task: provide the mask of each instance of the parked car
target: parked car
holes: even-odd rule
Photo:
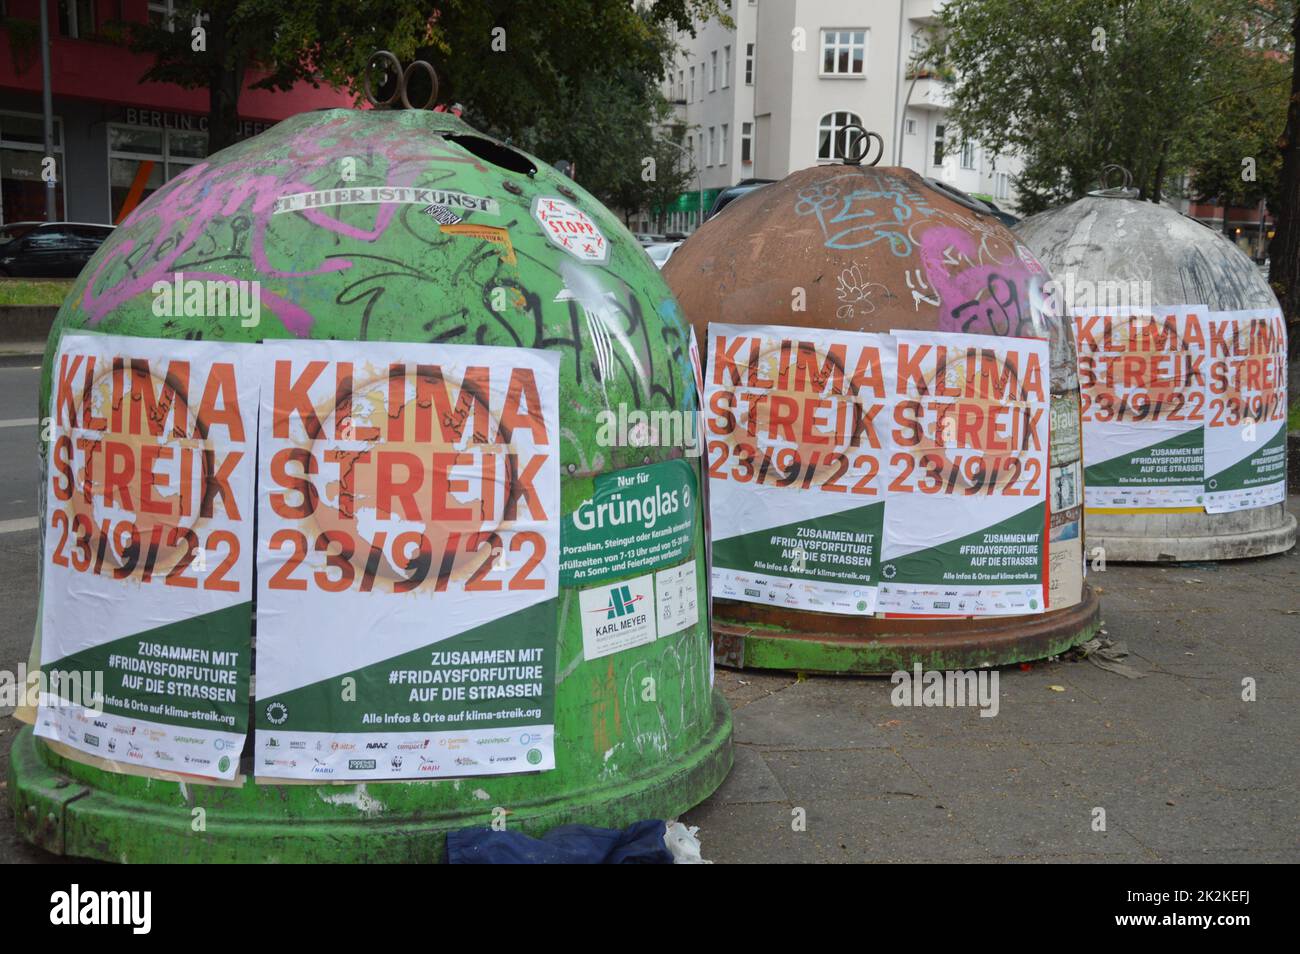
[[[0,226],[0,247],[5,244],[24,235],[43,224],[39,221],[23,221],[8,223]]]
[[[735,185],[724,188],[716,197],[714,202],[705,217],[706,222],[720,212],[729,204],[736,199],[774,181],[775,180],[750,178],[743,180]]]
[[[932,188],[975,212],[993,217],[1009,229],[1019,223],[1020,218],[1000,209],[988,195],[967,193],[951,185],[932,178],[924,178],[923,181]]]
[[[675,250],[682,244],[681,241],[674,241],[655,244],[646,247],[645,250],[659,270],[663,268]]]
[[[13,229],[16,234],[0,245],[0,276],[47,277],[75,277],[113,230],[112,226],[87,223],[56,222],[52,223],[15,223],[4,228]]]
[[[1007,212],[999,207],[991,198],[986,198],[980,197],[980,201],[989,208],[991,214],[995,216],[1000,222],[1008,228],[1012,228],[1022,220],[1019,217]]]
[[[649,233],[634,233],[634,237],[643,248],[655,244],[664,243],[667,239],[666,235]]]

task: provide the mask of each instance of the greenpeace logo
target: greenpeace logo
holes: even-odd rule
[[[51,896],[50,923],[54,925],[130,925],[134,934],[149,934],[151,927],[151,891],[81,891],[78,884],[73,883],[69,891],[56,891]]]
[[[351,759],[348,763],[349,770],[374,770],[377,764],[375,759]]]

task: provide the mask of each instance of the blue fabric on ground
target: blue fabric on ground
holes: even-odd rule
[[[500,831],[478,828],[455,831],[447,834],[447,860],[449,864],[673,864],[673,856],[664,843],[666,823],[661,820],[639,821],[623,830],[607,829],[575,824],[557,827],[539,839],[511,830]]]

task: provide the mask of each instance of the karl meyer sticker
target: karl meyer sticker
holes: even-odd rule
[[[539,196],[533,200],[532,214],[542,227],[549,240],[582,261],[591,262],[605,262],[608,252],[608,247],[605,237],[588,214],[562,198]]]
[[[648,574],[629,580],[579,591],[585,659],[590,660],[656,641],[657,636],[654,587],[652,577]]]

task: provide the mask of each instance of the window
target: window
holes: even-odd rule
[[[742,123],[741,150],[741,158],[742,164],[750,164],[753,160],[753,124],[749,122]]]
[[[1005,200],[1009,198],[1010,189],[1009,174],[1004,172],[997,172],[994,178],[994,198]]]
[[[818,134],[818,149],[817,158],[821,160],[831,160],[839,158],[844,152],[846,146],[844,130],[846,126],[861,125],[861,118],[856,114],[844,110],[825,114],[819,123]]]
[[[962,145],[961,154],[961,168],[967,170],[974,170],[976,167],[976,148],[974,143],[969,141],[964,141]]]
[[[822,30],[822,75],[865,76],[865,60],[867,31],[859,30]]]
[[[685,78],[684,70],[678,70],[678,80],[677,85],[678,89],[676,98],[680,100],[685,98]]]
[[[729,135],[729,124],[721,124],[720,129],[719,158],[719,165],[727,165],[729,160],[729,149],[728,145]]]
[[[688,102],[694,102],[696,95],[696,71],[695,66],[692,65],[689,69],[689,75],[690,79],[689,86],[689,93]]]
[[[163,185],[203,159],[207,150],[207,132],[109,124],[108,130],[111,215],[114,222],[119,221],[144,199]]]
[[[92,36],[96,33],[95,10],[95,0],[58,0],[58,24],[60,34],[70,38],[83,38]]]
[[[718,79],[718,52],[715,50],[710,53],[709,92],[716,91]]]
[[[176,0],[149,0],[148,7],[149,22],[152,26],[164,25],[168,31],[175,32],[178,20]],[[193,15],[193,25],[197,26],[202,22],[210,21],[210,15],[206,13]]]
[[[933,149],[933,159],[932,164],[936,166],[942,165],[944,156],[945,128],[943,124],[935,125]]]
[[[747,43],[746,48],[745,71],[745,85],[753,85],[755,56],[754,57],[755,43]]]
[[[175,12],[174,0],[149,0],[148,7],[148,16],[150,24],[155,26],[166,25],[169,30],[174,29],[172,22]]]
[[[915,135],[916,131],[916,120],[912,119],[907,119],[905,122],[905,131],[907,135]]]
[[[716,127],[710,126],[708,129],[708,146],[706,156],[706,166],[713,166],[715,162],[716,152]]]
[[[912,54],[918,55],[924,52],[927,46],[925,35],[922,31],[915,31],[911,34],[910,41],[910,49]]]
[[[0,222],[40,221],[45,219],[46,184],[42,175],[44,154],[43,118],[38,114],[0,113]],[[53,130],[53,150],[55,162],[55,206],[57,215],[64,216],[64,169],[61,120],[55,116]]]
[[[731,45],[724,46],[722,81],[722,88],[728,88],[730,84],[731,64]]]

